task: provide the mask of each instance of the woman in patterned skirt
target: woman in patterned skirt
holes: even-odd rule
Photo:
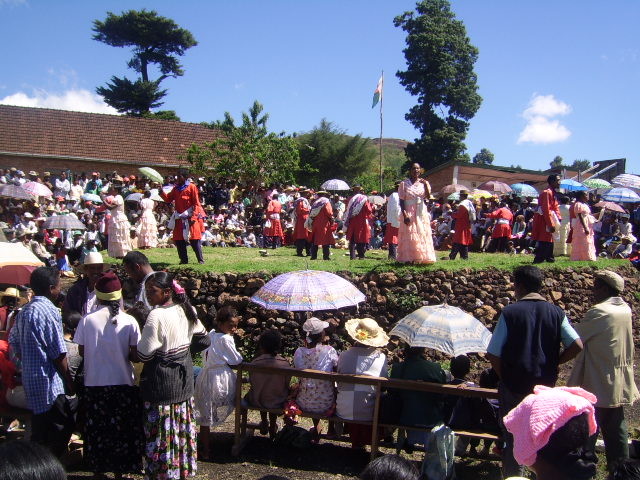
[[[144,364],[140,382],[143,404],[143,423],[145,438],[144,466],[145,480],[160,479],[185,479],[196,474],[197,467],[196,424],[194,403],[193,366],[191,352],[198,352],[209,346],[210,340],[204,327],[199,320],[182,287],[173,280],[173,276],[165,272],[156,272],[149,276],[145,284],[146,299],[154,309],[148,315],[138,347],[138,356]]]
[[[116,480],[128,473],[139,474],[142,468],[143,439],[141,416],[141,405],[138,387],[134,386],[134,373],[130,358],[135,358],[140,331],[135,318],[119,310],[122,294],[120,281],[113,272],[108,272],[96,281],[95,287],[98,309],[82,318],[76,330],[74,342],[78,344],[79,353],[84,359],[84,397],[86,405],[86,416],[84,457],[90,470],[99,478],[108,472],[114,472]]]
[[[329,326],[328,322],[312,317],[303,324],[303,329],[306,333],[305,346],[297,349],[294,355],[294,367],[300,369],[310,369],[328,372],[335,371],[338,361],[338,354],[332,346],[323,344],[325,329]],[[303,412],[319,414],[330,416],[335,408],[335,389],[333,383],[328,381],[308,378],[301,378],[296,399],[297,404]],[[313,418],[314,426],[311,431],[314,442],[318,441],[320,432],[319,427],[319,419]]]

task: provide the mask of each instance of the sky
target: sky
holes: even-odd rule
[[[414,140],[419,134],[403,116],[418,101],[401,87],[395,73],[406,68],[404,56],[405,33],[392,25],[395,16],[415,8],[415,0],[192,0],[172,1],[0,0],[0,103],[105,113],[114,113],[94,91],[114,75],[135,78],[136,73],[126,67],[131,52],[92,40],[92,21],[130,9],[152,9],[192,32],[199,44],[180,58],[186,75],[161,83],[169,91],[162,109],[175,110],[183,121],[198,122],[222,119],[226,110],[238,121],[255,99],[261,102],[269,116],[268,130],[289,133],[310,131],[324,118],[350,134],[375,138],[380,135],[380,111],[370,107],[378,79],[384,70],[383,115],[383,137]],[[475,68],[483,104],[471,122],[466,144],[471,157],[485,147],[495,153],[494,165],[516,165],[531,169],[546,169],[557,154],[570,164],[575,159],[599,160],[627,158],[627,172],[640,174],[639,90],[640,80],[640,0],[546,0],[526,1],[500,0],[452,0],[452,10],[465,24],[471,43],[480,50]]]

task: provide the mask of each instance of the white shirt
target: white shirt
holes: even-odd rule
[[[231,335],[211,330],[208,334],[211,340],[211,344],[205,352],[205,367],[216,367],[228,365],[239,365],[243,360],[242,355],[237,351],[233,337]]]
[[[387,206],[387,223],[396,228],[399,228],[400,220],[400,214],[399,197],[398,192],[394,192],[388,197]]]
[[[74,338],[74,342],[84,347],[84,386],[134,385],[134,369],[128,358],[129,354],[129,347],[137,345],[140,338],[140,330],[135,318],[123,312],[119,312],[117,316],[110,320],[110,309],[104,305],[98,310],[82,318],[78,326]]]
[[[151,309],[152,307],[148,302],[146,295],[145,284],[147,280],[152,274],[156,273],[157,272],[153,271],[147,274],[146,274],[141,283],[141,289],[136,299],[136,301],[140,301],[144,304],[146,308]]]

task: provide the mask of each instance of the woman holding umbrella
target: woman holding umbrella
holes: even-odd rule
[[[429,216],[424,201],[430,197],[430,186],[428,181],[419,177],[422,167],[417,163],[413,163],[410,170],[409,178],[400,183],[398,190],[401,218],[398,235],[397,259],[399,262],[432,263],[436,261]]]

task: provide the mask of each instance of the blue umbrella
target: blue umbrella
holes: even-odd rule
[[[620,187],[616,187],[618,188],[613,188],[602,195],[603,199],[608,201],[625,203],[640,203],[640,196],[632,190],[626,188]]]
[[[471,315],[456,307],[445,304],[430,306],[424,306],[400,320],[390,332],[390,336],[396,335],[412,347],[421,347],[432,348],[450,355],[455,356],[472,352],[485,352],[491,338],[491,332],[479,321]]]
[[[568,191],[584,191],[589,190],[589,188],[581,183],[571,179],[563,179],[560,183],[560,188],[564,189]]]
[[[519,183],[510,185],[513,191],[517,196],[524,197],[538,197],[539,193],[533,186],[523,183]]]

